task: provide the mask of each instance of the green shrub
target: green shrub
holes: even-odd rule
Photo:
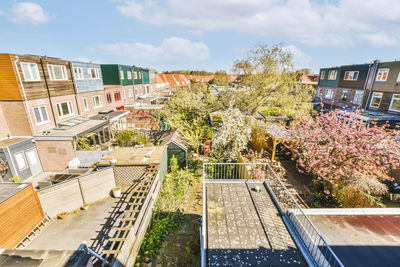
[[[267,107],[263,108],[260,108],[259,111],[260,112],[265,116],[280,116],[284,115],[283,112],[283,110],[279,107]]]

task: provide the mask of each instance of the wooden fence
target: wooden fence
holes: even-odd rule
[[[49,216],[54,217],[61,212],[65,211],[68,212],[78,209],[84,204],[89,204],[108,197],[111,191],[116,185],[114,175],[114,171],[112,167],[110,167],[79,177],[48,187],[41,189],[37,191],[38,196],[43,209]]]

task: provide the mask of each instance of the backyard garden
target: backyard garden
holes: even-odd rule
[[[336,110],[326,113],[315,111],[310,104],[315,92],[311,86],[297,84],[298,73],[293,66],[291,54],[278,45],[272,47],[261,45],[250,51],[248,58],[235,63],[235,70],[239,75],[237,89],[211,94],[207,85],[195,84],[185,88],[178,88],[167,104],[168,112],[157,115],[182,134],[191,147],[190,163],[188,168],[180,170],[174,158],[170,162],[170,171],[167,175],[155,209],[151,223],[142,245],[137,261],[137,266],[152,266],[158,264],[162,266],[196,266],[200,264],[199,220],[201,216],[201,176],[202,162],[263,162],[269,164],[292,193],[297,196],[302,207],[385,207],[389,201],[389,189],[387,184],[394,182],[393,171],[400,168],[398,130],[372,123],[368,126],[361,121],[359,111],[342,113]],[[262,114],[261,118],[257,116],[258,112]]]

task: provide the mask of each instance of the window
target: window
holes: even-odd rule
[[[349,90],[342,90],[342,92],[340,100],[342,102],[346,102],[348,98]]]
[[[397,82],[399,83],[400,81],[400,72],[397,78]]]
[[[121,95],[119,91],[115,92],[114,93],[114,97],[115,101],[120,101],[121,99]]]
[[[127,78],[128,80],[132,80],[132,72],[131,71],[127,71]]]
[[[124,89],[122,92],[122,96],[125,101],[126,99],[126,92]]]
[[[85,111],[88,111],[89,109],[88,105],[88,101],[87,98],[83,98],[84,107]]]
[[[136,87],[135,91],[135,95],[138,96],[138,89]]]
[[[138,77],[138,75],[136,71],[132,73],[134,73],[134,79],[137,79]]]
[[[28,160],[30,166],[36,165],[38,163],[38,159],[36,153],[34,149],[33,149],[26,151],[25,154]]]
[[[388,68],[384,68],[382,69],[378,69],[376,80],[377,81],[385,81],[387,80],[388,72],[389,74],[389,70]]]
[[[99,73],[99,69],[97,68],[88,68],[88,73],[89,79],[99,79],[100,77]]]
[[[19,170],[25,169],[27,166],[28,168],[27,163],[25,157],[23,153],[24,152],[21,152],[14,154]]]
[[[355,94],[353,100],[353,104],[356,105],[361,105],[364,94],[364,91],[358,90],[354,92],[356,93]]]
[[[84,79],[82,67],[74,67],[73,70],[74,72],[74,76],[76,80],[80,80]]]
[[[108,102],[109,104],[113,102],[112,100],[112,96],[111,93],[107,93],[106,96],[107,100],[107,104]]]
[[[92,97],[93,101],[94,108],[97,108],[102,107],[102,100],[101,95],[97,95]],[[111,98],[111,95],[110,96]]]
[[[337,70],[331,70],[329,71],[328,80],[336,80],[337,76]]]
[[[147,91],[147,94],[149,94],[150,90],[149,91],[149,86],[146,87]]]
[[[25,81],[41,81],[41,79],[39,73],[38,68],[36,63],[21,63],[21,65]]]
[[[74,114],[72,105],[72,101],[67,101],[65,102],[57,103],[57,112],[59,117],[62,118],[70,116]]]
[[[358,79],[358,77],[359,71],[346,71],[344,76],[344,80],[354,80],[354,81]]]
[[[321,94],[321,90],[319,87],[317,90],[316,97],[319,98]]]
[[[325,71],[321,71],[320,78],[322,80],[326,79],[325,78]]]
[[[40,107],[35,107],[33,108],[34,114],[37,124],[38,125],[44,124],[50,122],[48,115],[47,110],[45,106],[38,106]]]
[[[123,70],[120,70],[120,74],[121,80],[124,80],[124,74]]]
[[[400,94],[393,94],[389,109],[389,110],[394,111],[399,111],[400,113]]]
[[[67,75],[66,67],[62,65],[50,65],[49,63],[48,68],[49,73],[50,77],[50,80],[55,80],[53,81],[60,80],[68,80]]]
[[[372,96],[371,102],[370,103],[370,107],[375,108],[379,108],[380,104],[383,94],[384,93],[378,92],[374,92]]]
[[[140,72],[139,72],[139,79],[143,78],[142,77],[142,73]]]
[[[334,93],[332,89],[326,89],[325,94],[325,98],[328,99],[332,99],[333,97],[333,93]]]
[[[128,89],[128,94],[129,98],[132,98],[133,96],[133,89]]]

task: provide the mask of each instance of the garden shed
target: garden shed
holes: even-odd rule
[[[45,215],[43,211],[38,197],[31,184],[25,183],[0,183],[0,249],[12,249],[15,247],[38,226],[43,227],[39,225],[45,218]],[[38,229],[35,231],[39,231],[42,229]]]
[[[168,167],[170,163],[170,160],[174,155],[176,159],[177,157],[178,163],[180,168],[186,168],[187,166],[188,160],[189,144],[184,139],[182,135],[179,131],[175,130],[171,130],[169,131],[165,131],[161,137],[157,142],[158,142],[162,145],[166,145],[167,147],[168,161]]]

